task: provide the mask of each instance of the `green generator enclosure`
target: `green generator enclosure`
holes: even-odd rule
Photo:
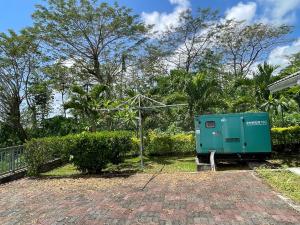
[[[200,162],[208,161],[210,152],[215,151],[215,158],[239,159],[243,160],[260,159],[265,159],[269,157],[271,153],[271,143],[270,126],[268,113],[262,112],[257,113],[244,113],[222,114],[214,114],[195,116],[195,127],[196,147],[197,155]]]

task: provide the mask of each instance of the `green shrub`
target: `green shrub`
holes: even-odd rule
[[[140,153],[140,139],[134,136],[134,137],[131,138],[132,145],[132,149],[131,150],[128,154],[128,156],[138,156]]]
[[[281,127],[272,128],[271,131],[273,145],[292,144],[299,144],[300,142],[300,126],[290,126],[292,127],[288,127],[280,128]]]
[[[132,132],[117,131],[113,132],[100,132],[90,133],[86,132],[81,134],[69,135],[62,137],[53,137],[33,139],[25,143],[25,157],[28,168],[28,175],[38,175],[42,165],[54,159],[59,158],[64,162],[68,162],[70,158],[77,168],[82,171],[92,173],[100,172],[108,163],[112,163],[116,164],[122,161],[125,154],[131,150],[132,146]]]
[[[183,133],[172,135],[173,134],[163,133],[150,132],[149,135],[148,145],[146,148],[147,153],[150,155],[186,155],[194,153],[195,149],[194,139],[194,135],[192,134],[187,134]]]
[[[25,148],[25,159],[27,166],[27,170],[29,175],[38,175],[40,169],[42,165],[54,159],[60,158],[63,162],[67,162],[69,160],[70,152],[74,144],[74,139],[71,135],[63,137],[50,137],[46,138],[32,139],[24,144]]]
[[[172,136],[173,142],[173,148],[175,153],[187,154],[195,153],[195,138],[193,134],[187,134],[182,133]]]
[[[93,173],[98,173],[105,168],[108,163],[118,164],[122,161],[126,153],[130,151],[132,147],[132,142],[131,140],[132,136],[132,132],[108,132],[88,133],[84,133],[77,136],[76,144],[74,146],[71,151],[72,161],[79,170],[84,172]]]

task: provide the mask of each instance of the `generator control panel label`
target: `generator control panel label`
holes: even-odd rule
[[[262,126],[267,125],[267,121],[263,120],[259,120],[255,121],[247,121],[246,124],[248,126]]]

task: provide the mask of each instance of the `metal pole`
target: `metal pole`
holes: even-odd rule
[[[143,159],[143,150],[144,146],[143,145],[143,137],[142,122],[141,104],[141,96],[138,97],[139,111],[139,128],[140,144],[140,160],[142,170],[144,166]]]

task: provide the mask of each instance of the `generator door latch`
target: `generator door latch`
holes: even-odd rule
[[[244,142],[244,146],[247,146],[247,144],[248,143]]]
[[[214,131],[213,130],[212,135],[217,136],[221,135],[220,134],[220,132],[218,131]]]

